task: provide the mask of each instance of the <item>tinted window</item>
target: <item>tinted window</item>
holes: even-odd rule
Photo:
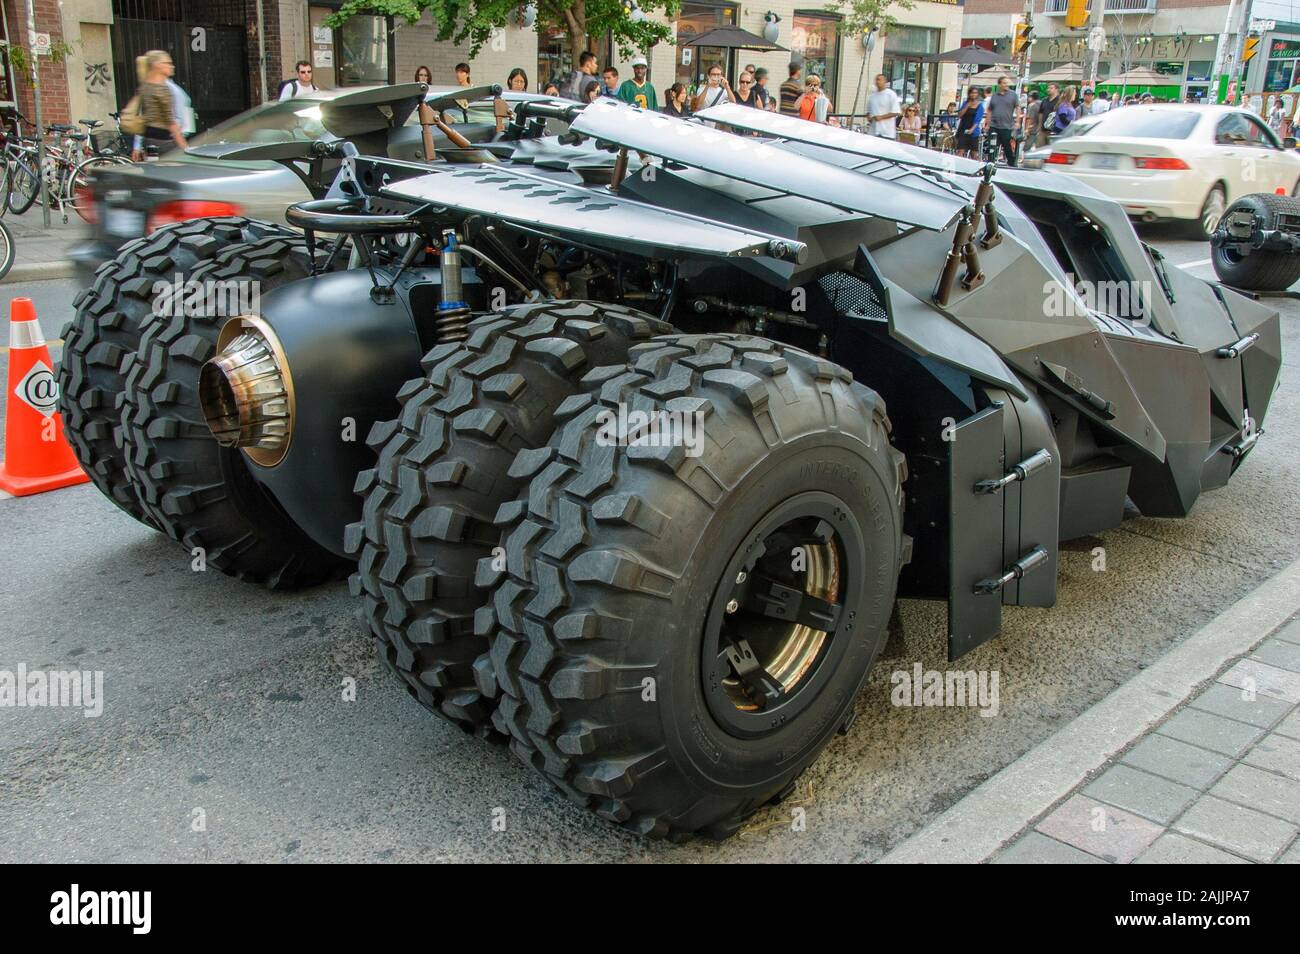
[[[1247,124],[1247,141],[1249,145],[1270,148],[1281,148],[1273,132],[1255,117],[1245,117]]]
[[[1090,128],[1098,135],[1126,138],[1187,139],[1203,114],[1192,108],[1186,111],[1154,110],[1136,106],[1116,107],[1100,117],[1098,123]]]
[[[294,98],[257,107],[240,114],[188,140],[191,147],[217,143],[260,143],[331,138],[321,123],[321,101],[302,98]]]

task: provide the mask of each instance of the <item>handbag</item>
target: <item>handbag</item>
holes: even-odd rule
[[[123,108],[119,114],[119,127],[122,132],[131,136],[140,135],[145,132],[146,126],[140,96],[138,92]]]

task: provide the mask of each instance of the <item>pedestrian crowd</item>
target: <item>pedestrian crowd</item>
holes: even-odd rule
[[[926,118],[917,102],[904,104],[884,74],[877,74],[867,99],[862,132],[914,144],[927,144],[973,158],[999,156],[1009,165],[1016,165],[1020,149],[1044,146],[1079,120],[1122,107],[1160,101],[1150,92],[1122,96],[1105,91],[1048,83],[1044,94],[1035,89],[1019,95],[1004,74],[995,86],[981,87],[975,74],[962,102],[951,101],[942,112]],[[839,124],[821,77],[796,60],[789,64],[787,78],[775,89],[769,88],[769,70],[746,64],[733,85],[720,64],[711,64],[695,89],[677,81],[663,91],[663,99],[649,80],[647,57],[638,54],[629,63],[633,75],[624,79],[611,63],[600,70],[595,53],[584,51],[569,74],[538,85],[543,94],[589,103],[606,96],[646,109],[684,118],[722,103],[732,103],[818,123]],[[137,57],[138,91],[122,112],[121,129],[133,138],[133,156],[138,159],[172,146],[186,147],[186,136],[195,130],[195,117],[190,98],[174,81],[175,65],[167,51],[153,50]],[[1299,103],[1278,93],[1265,101],[1256,100],[1257,111],[1280,138],[1291,136],[1300,122]],[[279,83],[275,97],[282,102],[317,90],[310,61],[297,61],[293,76]],[[515,67],[506,78],[506,90],[528,92],[531,83],[525,69]],[[455,85],[471,87],[471,66],[463,61],[454,67]],[[414,82],[433,84],[433,72],[422,64],[414,73]],[[1185,102],[1198,102],[1190,93]],[[456,102],[468,108],[468,99]]]

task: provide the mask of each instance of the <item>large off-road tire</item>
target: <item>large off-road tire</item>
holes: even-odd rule
[[[356,489],[365,496],[363,521],[348,527],[347,547],[358,556],[358,570],[351,580],[353,593],[363,598],[364,616],[384,658],[421,704],[468,730],[484,735],[491,731],[491,708],[475,681],[474,662],[486,652],[487,640],[474,634],[473,616],[486,600],[474,581],[476,563],[500,543],[500,532],[493,522],[499,505],[516,497],[522,480],[508,471],[517,451],[544,445],[554,428],[554,411],[579,388],[579,377],[597,365],[625,361],[630,346],[671,329],[645,313],[613,305],[561,301],[517,306],[474,320],[466,342],[436,347],[422,361],[426,376],[407,382],[398,395],[404,409],[399,419],[374,424],[368,441],[378,454],[377,466],[360,474]]]
[[[1300,278],[1300,255],[1284,251],[1255,250],[1243,255],[1222,246],[1212,248],[1212,262],[1216,275],[1225,284],[1250,291],[1279,291],[1287,289]],[[1300,222],[1300,198],[1264,193],[1243,196],[1230,206],[1224,216],[1246,209],[1256,215],[1265,229],[1276,229],[1281,215],[1293,216]]]
[[[786,792],[846,720],[874,659],[884,643],[902,557],[903,456],[890,446],[884,403],[841,367],[791,347],[746,335],[670,336],[633,349],[628,365],[589,374],[589,390],[565,402],[561,424],[546,448],[519,454],[514,473],[532,478],[521,498],[501,509],[507,568],[497,581],[490,608],[478,616],[501,699],[494,718],[517,754],[578,802],[626,829],[653,837],[727,836],[754,810]],[[637,411],[671,425],[659,412],[678,412],[678,435],[689,438],[685,420],[702,420],[702,440],[666,440],[618,441],[611,421],[621,410],[635,426]],[[760,672],[738,680],[751,661],[735,639],[744,639],[763,672],[780,683],[782,692],[766,698]]]
[[[138,351],[125,359],[121,427],[126,472],[149,519],[188,549],[202,548],[207,563],[226,574],[273,589],[300,587],[343,576],[350,564],[324,549],[301,532],[254,480],[241,450],[218,445],[206,424],[198,396],[201,365],[215,354],[218,333],[232,315],[209,313],[220,309],[202,309],[203,314],[191,315],[183,308],[150,317],[143,323]],[[311,274],[304,238],[292,235],[274,235],[245,244],[231,246],[192,272],[192,281],[232,289],[240,282],[255,282],[258,296]]]
[[[151,523],[125,474],[124,459],[117,434],[120,418],[118,400],[125,386],[124,362],[139,346],[141,325],[153,312],[155,282],[185,281],[195,268],[229,246],[273,234],[291,234],[285,226],[238,217],[197,220],[170,225],[123,246],[116,258],[98,267],[92,284],[74,300],[75,316],[64,333],[64,347],[58,375],[60,409],[69,441],[80,463],[100,491],[133,517]]]

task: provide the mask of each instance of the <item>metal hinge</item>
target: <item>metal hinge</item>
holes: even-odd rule
[[[1243,337],[1237,341],[1230,345],[1217,349],[1216,353],[1219,358],[1231,359],[1237,357],[1258,342],[1260,335],[1256,332]]]
[[[1116,416],[1115,404],[1086,387],[1082,377],[1064,366],[1042,361],[1042,366],[1059,384],[1072,393],[1081,401],[1086,404],[1099,415],[1109,420]]]
[[[1049,559],[1048,553],[1041,547],[1036,547],[1009,566],[1001,577],[990,578],[977,582],[974,586],[974,591],[978,594],[991,594],[999,592],[1006,586],[1014,581],[1018,580],[1028,573],[1048,563]]]
[[[1263,432],[1262,427],[1247,434],[1237,443],[1223,446],[1220,450],[1236,459],[1241,458],[1252,449]]]
[[[974,492],[978,494],[995,494],[1014,482],[1025,480],[1029,477],[1049,467],[1053,460],[1051,453],[1045,449],[1041,449],[1029,457],[1015,465],[1002,478],[981,480],[974,485]]]

